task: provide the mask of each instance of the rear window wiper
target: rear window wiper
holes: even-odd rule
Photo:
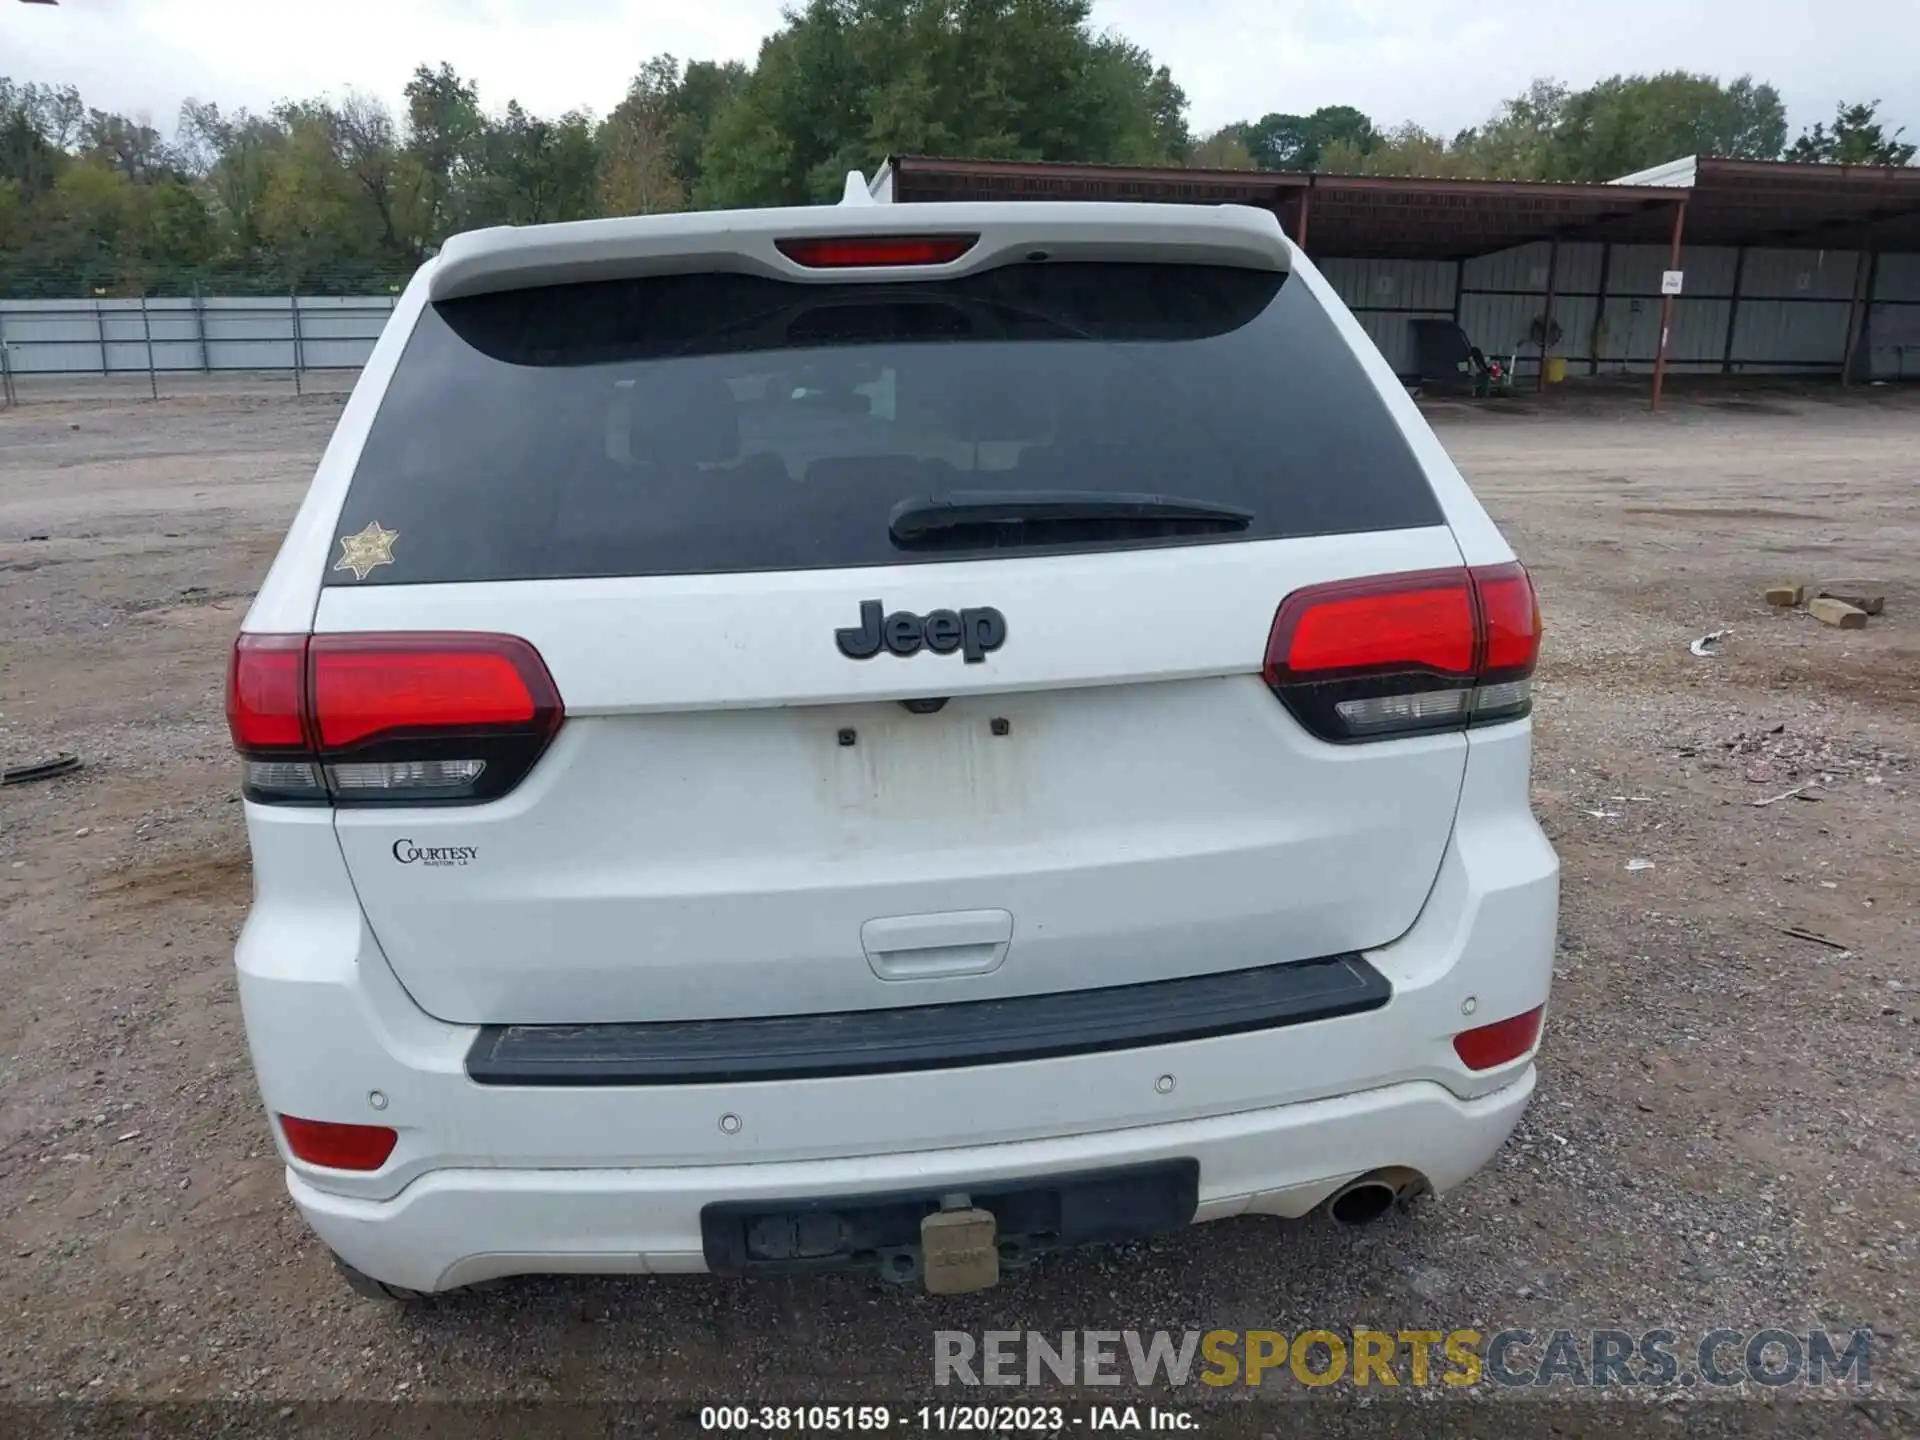
[[[952,492],[946,495],[909,498],[895,505],[890,516],[889,531],[896,545],[913,545],[946,532],[1030,526],[1059,528],[1088,523],[1104,530],[1138,527],[1145,530],[1237,530],[1249,528],[1255,517],[1252,511],[1219,502],[1144,493],[1062,490]]]

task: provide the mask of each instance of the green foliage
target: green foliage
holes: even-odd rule
[[[1321,152],[1321,170],[1336,174],[1442,178],[1473,178],[1481,174],[1479,160],[1468,151],[1455,149],[1443,138],[1409,122],[1375,136],[1373,142],[1364,150],[1351,141],[1335,141]]]
[[[436,69],[419,66],[405,89],[407,146],[420,175],[423,234],[438,240],[459,227],[459,187],[466,181],[485,122],[479,106],[477,86],[457,75],[450,65],[443,63]]]
[[[1350,135],[1321,140],[1302,117],[1271,116],[1271,146],[1292,146],[1291,155],[1317,154],[1313,168],[1344,173],[1592,182],[1603,182],[1689,154],[1767,159],[1778,158],[1786,135],[1786,112],[1775,89],[1744,76],[1726,85],[1710,76],[1668,72],[1652,76],[1612,76],[1581,92],[1551,80],[1539,80],[1501,104],[1487,121],[1446,140],[1410,123],[1376,135],[1364,116],[1352,111]],[[1257,156],[1262,154],[1258,138],[1250,142]]]
[[[631,83],[626,97],[602,125],[596,136],[599,158],[599,205],[602,214],[616,215],[657,213],[685,208],[686,187],[680,171],[675,98],[680,86],[679,62],[668,54],[647,61]]]
[[[0,293],[89,295],[228,290],[239,294],[393,289],[450,234],[479,227],[708,206],[746,206],[835,199],[848,169],[868,171],[888,153],[1370,174],[1601,181],[1692,153],[1773,159],[1786,144],[1785,110],[1771,85],[1678,72],[1613,76],[1581,91],[1542,79],[1500,104],[1485,122],[1447,139],[1411,123],[1386,128],[1350,105],[1270,114],[1195,138],[1187,128],[1187,98],[1168,70],[1123,36],[1093,27],[1092,0],[797,0],[751,66],[657,55],[639,65],[625,96],[603,120],[578,109],[549,119],[508,100],[496,107],[449,64],[416,68],[397,116],[364,95],[284,103],[263,115],[188,99],[170,139],[145,121],[88,108],[74,86],[0,82]],[[1792,160],[1905,166],[1917,153],[1870,103],[1839,106],[1832,124],[1814,124],[1785,152]]]
[[[474,163],[463,187],[466,202],[463,218],[467,227],[534,224],[589,218],[597,213],[598,155],[594,146],[593,122],[585,112],[576,110],[550,121],[527,113],[516,101],[509,101],[502,118],[485,124],[474,146]]]
[[[1534,80],[1523,93],[1505,100],[1485,124],[1459,133],[1448,148],[1477,175],[1486,178],[1536,180],[1545,178],[1554,164],[1556,138],[1573,94],[1566,86],[1551,80]]]
[[[1614,76],[1565,99],[1544,168],[1546,179],[1603,182],[1686,155],[1773,159],[1779,156],[1786,137],[1786,111],[1775,89],[1743,76],[1726,86],[1710,76],[1670,72],[1652,76]]]
[[[1888,136],[1877,118],[1879,100],[1863,103],[1839,104],[1831,131],[1818,121],[1787,150],[1788,160],[1818,163],[1879,166],[1905,166],[1913,163],[1917,145],[1899,141],[1905,127],[1897,128]]]
[[[1195,143],[1190,152],[1188,163],[1195,168],[1238,170],[1252,170],[1258,168],[1244,140],[1244,126],[1230,125],[1210,133]]]
[[[742,62],[690,61],[670,97],[671,140],[675,173],[685,195],[694,195],[702,179],[704,149],[716,117],[742,89],[750,72]]]
[[[867,169],[889,152],[1154,164],[1180,163],[1188,148],[1184,95],[1164,67],[1156,69],[1147,53],[1116,35],[1096,35],[1089,24],[1089,0],[811,0],[763,43],[756,65],[714,120],[695,193],[702,204],[730,207],[832,199],[849,169]]]
[[[1242,138],[1260,169],[1304,171],[1326,168],[1322,154],[1331,146],[1340,146],[1342,156],[1366,155],[1378,141],[1372,120],[1351,106],[1326,106],[1306,115],[1271,113],[1243,127]]]

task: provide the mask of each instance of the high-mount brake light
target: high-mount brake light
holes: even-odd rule
[[[470,633],[402,634],[242,635],[235,644],[229,674],[227,710],[233,743],[245,761],[245,794],[257,802],[353,805],[476,802],[505,794],[530,770],[563,720],[563,704],[536,649],[519,637]]]
[[[948,264],[966,254],[979,240],[978,234],[945,235],[816,237],[793,237],[776,240],[776,247],[789,259],[806,268],[829,269],[928,266]]]
[[[1537,598],[1524,567],[1508,564],[1373,576],[1307,587],[1285,598],[1270,631],[1264,670],[1266,681],[1307,729],[1329,741],[1354,742],[1510,720],[1527,715],[1541,632]]]

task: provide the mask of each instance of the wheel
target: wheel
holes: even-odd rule
[[[342,1277],[351,1290],[364,1297],[403,1304],[417,1304],[434,1298],[431,1293],[393,1285],[377,1280],[354,1267],[336,1254],[332,1257]]]

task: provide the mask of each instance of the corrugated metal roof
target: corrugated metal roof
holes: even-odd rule
[[[1543,238],[1664,244],[1670,234],[1675,205],[1686,201],[1688,243],[1814,249],[1920,250],[1920,168],[1830,166],[1688,157],[1607,184],[1586,184],[1382,177],[898,156],[888,160],[896,199],[1118,199],[1251,204],[1278,211],[1291,234],[1305,230],[1313,252],[1358,257],[1467,258]]]
[[[1623,185],[1691,187],[1695,181],[1697,159],[1693,156],[1688,156],[1621,177],[1610,183]]]

